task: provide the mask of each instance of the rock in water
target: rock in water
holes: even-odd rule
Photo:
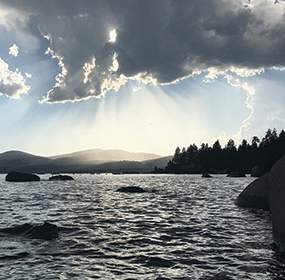
[[[134,186],[130,186],[128,187],[122,187],[118,189],[117,188],[117,192],[135,193],[141,193],[145,192],[145,190],[139,187]]]
[[[54,239],[58,237],[58,227],[55,225],[46,222],[42,225],[38,226],[33,226],[26,234],[32,238],[39,239],[50,240]]]
[[[17,235],[23,234],[30,237],[31,238],[47,240],[51,240],[58,237],[58,233],[59,229],[56,225],[46,222],[45,221],[43,225],[35,225],[27,224],[27,223],[16,227],[0,229],[0,232],[11,234],[19,234]]]
[[[269,181],[269,195],[268,199],[269,201],[269,206],[271,213],[271,219],[273,226],[273,237],[276,245],[281,251],[285,252],[285,156],[278,161],[274,165],[269,173],[268,177]]]
[[[22,234],[28,231],[32,228],[32,225],[31,225],[27,223],[25,223],[25,224],[14,227],[8,228],[0,229],[0,232],[12,234]]]
[[[6,181],[17,182],[21,182],[36,181],[40,181],[40,177],[34,174],[25,173],[17,172],[13,171],[13,172],[8,173],[5,178]]]
[[[74,178],[70,176],[66,175],[55,175],[57,176],[53,176],[48,179],[51,181],[63,181],[70,180],[74,180]]]
[[[269,210],[268,193],[268,174],[265,174],[259,178],[255,180],[244,189],[242,193],[238,196],[235,202],[236,205],[243,207],[251,207],[259,209]]]
[[[245,173],[243,172],[231,172],[226,176],[229,177],[246,177]]]
[[[202,178],[212,178],[212,176],[208,173],[203,173],[202,176]]]
[[[259,177],[263,175],[263,172],[261,168],[257,165],[256,165],[252,168],[251,173],[251,177]]]
[[[285,155],[279,160],[277,161],[269,172],[263,175],[248,186],[246,188],[239,196],[236,200],[236,204],[240,206],[252,207],[259,208],[269,209],[271,212],[271,219],[273,226],[273,235],[274,241],[277,246],[281,251],[285,252],[285,184]]]

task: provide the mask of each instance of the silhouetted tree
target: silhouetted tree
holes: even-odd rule
[[[216,140],[213,145],[211,149],[210,148],[208,154],[209,166],[209,170],[205,171],[208,172],[215,173],[219,171],[223,168],[223,154],[221,146],[219,140]]]
[[[258,145],[260,142],[259,138],[257,136],[253,136],[252,141],[252,143],[251,148],[255,149],[256,148],[257,150],[258,146]]]
[[[239,167],[239,171],[242,171],[246,173],[250,173],[252,168],[252,151],[251,147],[247,141],[248,140],[243,139],[237,150],[237,163]]]
[[[282,129],[279,135],[279,139],[281,140],[285,140],[285,131]]]
[[[179,147],[176,148],[173,159],[169,161],[164,170],[167,173],[207,173],[239,171],[250,173],[252,168],[256,165],[259,165],[263,170],[265,172],[269,171],[274,163],[285,154],[285,131],[282,129],[278,136],[278,134],[275,128],[273,130],[268,129],[261,141],[256,135],[252,137],[251,146],[244,138],[237,149],[233,139],[229,140],[222,150],[219,140],[215,141],[211,148],[207,143],[202,143],[199,150],[195,144],[191,144],[188,148],[183,148],[181,152]],[[155,171],[158,172],[158,167]]]
[[[177,147],[175,151],[174,158],[173,159],[173,163],[176,164],[180,164],[181,155],[181,151],[179,147]]]
[[[279,134],[278,141],[278,146],[279,154],[285,154],[285,130],[284,132],[283,128]]]
[[[239,168],[237,164],[237,151],[234,140],[233,139],[229,139],[228,143],[227,143],[223,152],[224,153],[224,157],[228,171],[232,172],[233,171],[237,171]]]
[[[214,149],[212,150],[219,151],[221,150],[221,146],[219,140],[216,140],[214,143],[212,148]]]

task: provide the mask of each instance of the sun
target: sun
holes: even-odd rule
[[[114,28],[110,33],[110,38],[109,42],[113,42],[113,44],[116,40],[117,34],[116,35],[116,31]]]

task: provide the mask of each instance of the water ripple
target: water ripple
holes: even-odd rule
[[[282,279],[285,274],[284,256],[277,251],[272,244],[270,217],[268,212],[260,210],[249,210],[236,207],[233,202],[237,195],[251,182],[253,178],[228,178],[223,175],[215,175],[210,179],[203,178],[199,175],[74,175],[75,181],[57,182],[42,181],[34,183],[15,183],[0,181],[1,200],[0,205],[0,228],[5,229],[25,224],[40,224],[46,221],[55,225],[61,229],[54,240],[37,240],[24,235],[17,236],[1,233],[0,279],[159,279]],[[144,193],[119,193],[115,190],[124,186],[139,186],[147,191]]]

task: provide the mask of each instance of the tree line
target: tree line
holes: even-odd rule
[[[216,140],[211,148],[207,143],[202,143],[200,148],[193,144],[186,148],[184,147],[181,149],[177,146],[173,157],[164,169],[156,167],[154,171],[156,173],[196,174],[209,173],[213,174],[218,173],[243,172],[249,174],[254,166],[258,165],[264,173],[268,172],[276,161],[285,155],[285,131],[282,129],[278,135],[276,128],[266,130],[265,136],[261,140],[256,136],[252,137],[251,143],[244,139],[242,141],[238,148],[232,138],[227,143],[224,148],[222,148],[219,140]]]

